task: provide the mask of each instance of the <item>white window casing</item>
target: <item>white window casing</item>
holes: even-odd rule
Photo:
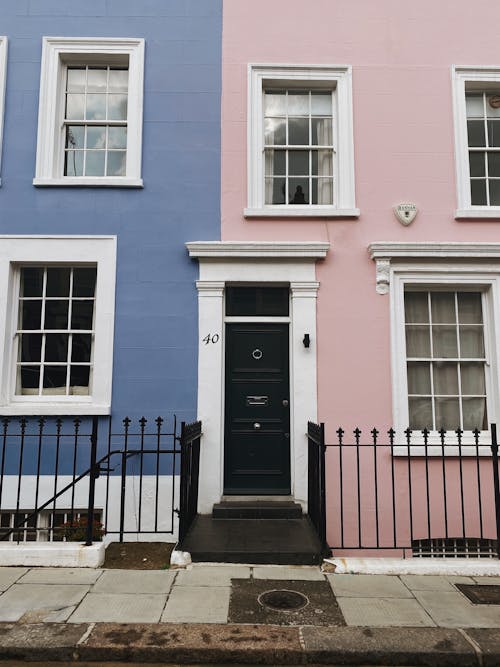
[[[355,204],[354,148],[353,133],[352,88],[352,71],[350,66],[344,65],[290,65],[250,64],[248,70],[248,192],[248,205],[243,214],[249,218],[272,217],[358,217],[360,213]],[[320,204],[294,205],[265,204],[264,162],[264,92],[266,88],[277,89],[325,90],[333,92],[333,138],[334,160],[333,173],[334,185],[333,204],[329,205]]]
[[[469,163],[469,148],[467,124],[466,93],[477,92],[496,93],[500,92],[500,66],[469,66],[465,67],[453,66],[451,71],[452,77],[453,110],[454,120],[455,158],[457,197],[457,209],[455,213],[455,219],[500,219],[500,205],[479,205],[471,203],[471,177]]]
[[[6,36],[0,36],[0,186],[1,184],[1,170],[3,133],[4,111],[5,101],[6,80],[7,72],[7,59],[8,41]]]
[[[109,414],[111,406],[116,259],[116,236],[0,236],[0,320],[4,325],[0,328],[0,350],[2,350],[0,375],[0,412],[5,415],[86,415]],[[19,283],[20,267],[35,266],[55,266],[82,267],[91,265],[97,267],[95,294],[92,351],[92,378],[89,395],[30,395],[16,394],[16,333],[18,326]]]
[[[144,40],[139,38],[87,38],[43,37],[36,163],[36,175],[32,183],[37,186],[138,187],[144,186],[141,176],[144,61]],[[65,140],[64,107],[64,97],[67,65],[119,66],[124,64],[128,66],[127,121],[126,167],[124,176],[64,176],[64,144]]]

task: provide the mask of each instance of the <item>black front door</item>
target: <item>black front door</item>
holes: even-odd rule
[[[289,360],[288,324],[226,324],[225,423],[225,472],[224,493],[229,494],[277,494],[285,495],[290,493],[290,455]]]

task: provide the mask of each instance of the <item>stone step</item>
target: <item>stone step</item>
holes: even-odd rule
[[[214,504],[212,514],[213,519],[300,519],[302,516],[302,508],[300,504],[292,501],[260,501],[224,501],[220,503]]]
[[[181,549],[190,552],[193,562],[213,562],[300,565],[313,565],[320,564],[323,556],[321,544],[312,525],[306,516],[293,519],[215,519],[211,516],[197,515],[182,545]]]

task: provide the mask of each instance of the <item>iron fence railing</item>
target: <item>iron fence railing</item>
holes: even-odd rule
[[[175,533],[178,523],[187,531],[196,505],[201,424],[181,425],[180,432],[175,416],[170,422],[160,417],[150,421],[144,418],[133,421],[127,417],[118,424],[106,417],[59,418],[41,417],[30,419],[0,418],[0,540],[80,541],[89,545],[106,535],[116,535],[121,542],[128,535],[148,535],[153,539]],[[199,433],[197,439],[192,437],[193,432]],[[193,455],[193,442],[198,454]]]
[[[382,435],[376,428],[365,434],[357,427],[350,438],[342,428],[338,428],[335,441],[325,443],[324,425],[309,423],[308,428],[309,456],[309,515],[321,539],[326,539],[326,527],[328,523],[328,543],[335,552],[356,550],[423,553],[434,556],[438,543],[441,555],[454,555],[446,551],[469,555],[499,555],[500,521],[500,495],[498,453],[496,426],[492,425],[490,433],[456,431],[452,433],[443,430],[436,435],[425,430],[420,432],[406,430],[400,439],[392,428]]]

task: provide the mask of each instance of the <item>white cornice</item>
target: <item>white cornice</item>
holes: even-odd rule
[[[368,247],[370,257],[376,261],[376,291],[380,294],[385,294],[389,292],[391,269],[391,263],[395,261],[416,260],[424,260],[428,261],[443,260],[449,261],[459,259],[482,260],[500,260],[500,243],[439,242],[373,242]]]
[[[302,258],[306,260],[324,259],[331,245],[327,242],[275,242],[247,241],[243,242],[237,241],[199,241],[185,243],[191,257],[200,259],[207,258],[221,259],[242,258],[259,258],[263,259],[272,258]]]

